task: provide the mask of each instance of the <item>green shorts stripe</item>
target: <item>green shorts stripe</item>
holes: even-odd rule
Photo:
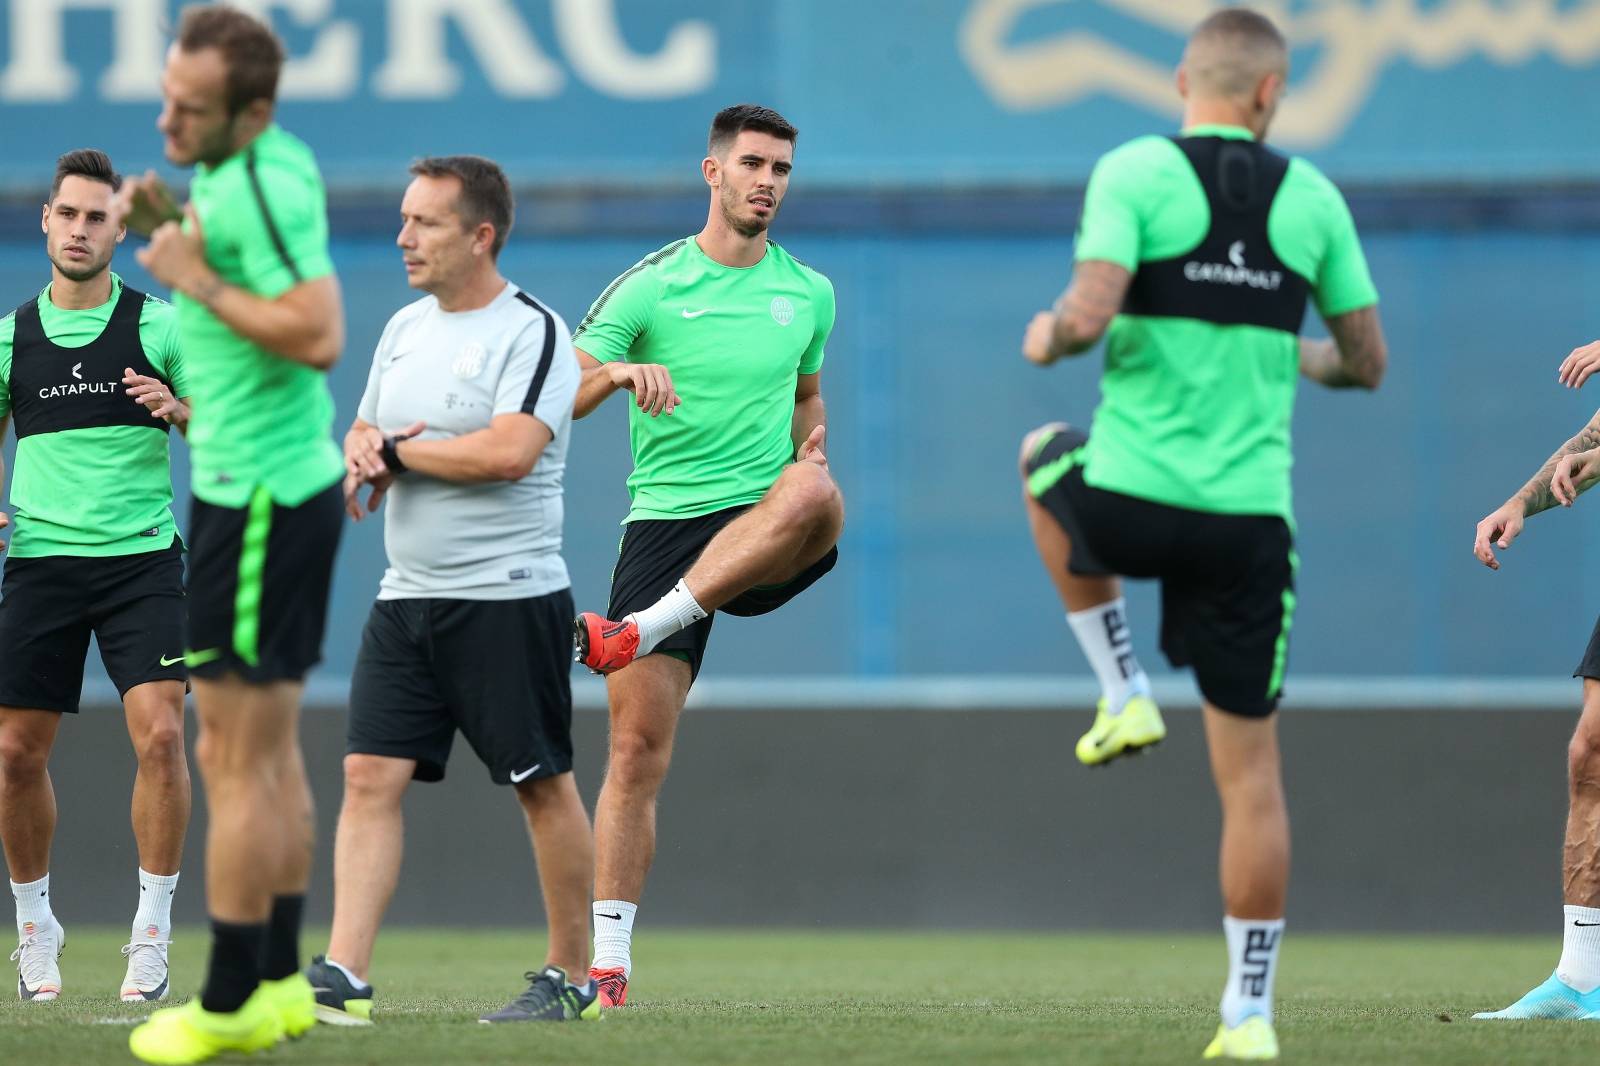
[[[1040,497],[1057,483],[1082,461],[1087,449],[1086,444],[1056,458],[1031,472],[1027,479],[1027,489],[1030,495],[1036,499]]]
[[[1266,695],[1269,700],[1275,699],[1280,695],[1286,670],[1289,635],[1292,625],[1297,600],[1292,586],[1283,590],[1282,597],[1283,614],[1280,630],[1274,649],[1273,664]],[[1289,557],[1291,577],[1298,571],[1299,561],[1297,553],[1291,550]]]
[[[273,507],[272,495],[264,485],[258,485],[251,496],[246,524],[242,536],[234,610],[233,641],[235,653],[249,666],[259,666],[260,621],[264,573]]]

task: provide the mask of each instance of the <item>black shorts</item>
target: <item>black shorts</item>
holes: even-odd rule
[[[352,680],[347,752],[417,760],[413,779],[428,782],[443,780],[455,733],[459,729],[499,785],[563,774],[572,769],[570,670],[573,602],[569,589],[541,596],[514,600],[404,599],[376,601],[365,626]]]
[[[654,604],[685,575],[714,535],[750,508],[741,506],[686,519],[632,521],[627,525],[614,571],[607,617],[614,620]],[[836,546],[785,585],[753,587],[716,610],[735,616],[753,617],[774,611],[811,586],[834,567],[839,556]],[[700,670],[715,613],[660,642],[652,652],[672,654],[690,664],[692,680]]]
[[[184,650],[183,544],[176,536],[169,548],[136,554],[104,557],[52,556],[7,559],[0,588],[0,706],[75,713],[79,707],[86,658],[91,631],[98,642],[102,661],[120,696],[146,681],[185,680]]]
[[[1069,570],[1083,576],[1117,575],[1160,579],[1162,594],[1161,648],[1173,667],[1192,666],[1203,697],[1216,708],[1251,718],[1272,714],[1280,698],[1294,604],[1295,555],[1289,525],[1278,516],[1218,514],[1179,508],[1093,487],[1085,483],[1080,456],[1088,437],[1074,428],[1049,436],[1027,459],[1030,492],[1062,526],[1072,543]]]
[[[188,628],[189,667],[194,676],[206,679],[235,674],[254,684],[301,679],[320,660],[334,560],[344,521],[343,494],[337,483],[293,508],[274,503],[262,488],[245,508],[222,507],[196,499],[192,501]]]

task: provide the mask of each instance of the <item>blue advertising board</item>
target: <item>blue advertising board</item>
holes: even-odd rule
[[[693,183],[709,115],[727,103],[755,99],[783,110],[802,130],[800,173],[832,185],[1076,184],[1101,151],[1127,137],[1176,125],[1180,106],[1171,77],[1188,30],[1218,4],[1203,0],[720,0],[241,0],[272,20],[290,50],[282,87],[282,120],[314,146],[335,188],[395,187],[404,181],[404,163],[420,154],[470,150],[500,159],[520,183],[616,188]],[[1273,133],[1283,147],[1311,155],[1338,179],[1371,182],[1587,179],[1600,169],[1600,95],[1593,88],[1600,43],[1600,3],[1595,0],[1298,0],[1260,5],[1284,27],[1293,47],[1291,86]],[[0,188],[35,190],[56,153],[85,143],[104,147],[126,170],[158,164],[159,70],[178,0],[0,0]]]

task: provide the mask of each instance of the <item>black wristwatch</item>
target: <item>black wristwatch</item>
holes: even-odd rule
[[[398,454],[397,448],[399,441],[410,438],[391,436],[385,436],[380,449],[380,456],[389,472],[396,475],[405,473],[409,469]]]

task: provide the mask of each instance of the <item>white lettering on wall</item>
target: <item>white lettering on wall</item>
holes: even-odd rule
[[[388,7],[388,52],[385,62],[374,72],[372,86],[377,97],[444,100],[458,92],[462,79],[461,70],[448,58],[446,21],[455,21],[474,53],[488,82],[504,96],[522,98],[551,97],[561,91],[564,74],[543,52],[512,4],[505,0],[390,0]]]
[[[651,57],[631,52],[619,29],[614,0],[555,0],[553,11],[557,33],[566,56],[579,77],[604,94],[626,99],[653,99],[698,93],[712,86],[716,71],[716,39],[712,25],[702,20],[687,20],[674,26],[659,50]]]
[[[298,25],[306,27],[320,26],[310,51],[300,56],[290,56],[285,64],[280,83],[280,99],[343,99],[355,94],[360,84],[360,29],[354,22],[348,20],[330,21],[334,0],[230,0],[234,5],[268,21],[272,19],[273,9],[284,10]]]
[[[113,59],[100,81],[99,91],[103,98],[117,100],[140,98],[155,87],[158,91],[166,0],[15,0],[9,4],[10,60],[0,77],[0,100],[41,103],[70,100],[78,94],[80,79],[77,70],[68,62],[64,15],[70,10],[104,9],[112,13]]]

